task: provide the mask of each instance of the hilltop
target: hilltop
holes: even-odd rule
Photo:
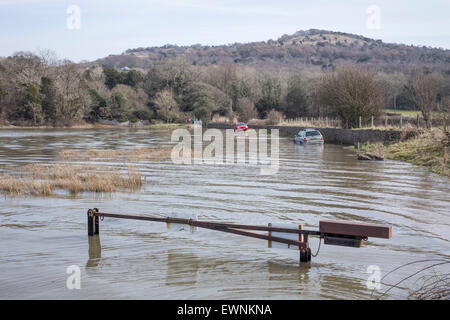
[[[197,44],[189,46],[167,45],[159,47],[151,47],[130,49],[119,55],[112,55],[89,63],[103,67],[130,68],[148,68],[156,62],[169,57],[175,58],[183,57],[195,65],[202,66],[229,64],[251,66],[260,69],[272,69],[276,68],[300,70],[309,68],[334,70],[337,66],[351,63],[355,63],[381,71],[409,71],[415,68],[424,67],[431,71],[438,71],[450,74],[450,50],[422,46],[388,43],[358,35],[324,30],[311,29],[306,31],[299,31],[291,35],[284,35],[276,40],[272,40],[257,42],[210,46]]]

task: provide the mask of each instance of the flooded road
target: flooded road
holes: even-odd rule
[[[0,195],[0,299],[6,299],[266,299],[369,299],[373,291],[366,287],[368,266],[378,266],[382,277],[395,268],[412,261],[450,258],[450,179],[430,173],[424,168],[394,161],[374,162],[356,160],[354,154],[338,145],[310,146],[293,145],[291,138],[280,138],[280,166],[277,175],[262,176],[258,166],[242,164],[216,165],[212,164],[176,165],[169,160],[136,162],[147,181],[139,192],[122,192],[105,195],[83,193],[76,196],[61,194],[51,197],[18,197]],[[167,231],[165,224],[106,218],[100,225],[100,237],[87,238],[86,211],[94,206],[105,212],[143,214],[164,216],[171,213],[195,213],[199,219],[245,224],[266,225],[270,223],[303,224],[305,229],[317,229],[320,219],[344,220],[393,225],[393,235],[390,240],[368,239],[360,249],[323,245],[309,266],[298,264],[299,254],[294,250],[268,249],[266,241],[202,229],[194,233]],[[56,161],[58,152],[67,149],[110,149],[140,146],[161,147],[171,146],[171,130],[86,129],[82,130],[0,130],[0,171],[7,171],[9,166],[20,166],[31,163]],[[392,285],[427,264],[418,263],[390,274],[373,297],[387,290]],[[74,264],[81,268],[81,290],[68,290],[66,268]],[[404,299],[408,297],[410,281],[388,292],[385,298]],[[434,269],[442,274],[450,272],[448,264]],[[311,238],[312,253],[317,251],[318,239]],[[126,166],[117,162],[116,167]]]

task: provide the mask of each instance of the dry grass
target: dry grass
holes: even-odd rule
[[[366,144],[361,147],[361,151],[376,153],[384,156],[389,159],[409,162],[418,165],[426,166],[433,172],[445,176],[450,176],[450,166],[448,150],[450,146],[450,133],[445,133],[439,129],[433,129],[424,132],[416,137],[403,141],[389,145],[375,144]]]
[[[449,274],[445,274],[441,275],[435,273],[434,275],[422,277],[423,282],[420,288],[417,289],[410,292],[409,299],[426,300],[450,300],[450,278]]]
[[[267,123],[266,119],[251,119],[248,121],[248,125],[259,126],[266,126],[267,124]]]
[[[237,118],[235,117],[229,117],[217,115],[214,115],[212,121],[211,119],[211,123],[225,123],[232,124],[238,122]]]
[[[306,127],[329,128],[340,128],[342,124],[342,121],[338,119],[333,119],[326,117],[320,117],[316,118],[310,117],[299,117],[301,118],[289,119],[285,119],[281,121],[278,125],[283,126],[293,126]]]
[[[133,161],[156,160],[166,159],[170,158],[172,148],[160,148],[136,147],[131,149],[119,149],[115,150],[109,149],[91,149],[86,151],[72,150],[63,150],[58,155],[58,159],[63,160],[80,160],[84,161],[91,160],[116,161]]]
[[[15,177],[8,175],[3,175],[0,180],[0,191],[7,194],[15,196],[29,195],[38,196],[48,196],[52,195],[55,187],[51,182],[45,181],[41,181],[33,179],[28,179],[19,177]]]
[[[16,169],[15,175],[4,175],[0,177],[0,192],[14,196],[30,195],[37,196],[48,196],[52,195],[56,189],[65,190],[73,194],[77,194],[84,191],[95,192],[114,192],[120,190],[137,190],[143,185],[144,180],[139,170],[131,165],[125,174],[114,168],[88,165],[78,165],[63,163],[65,164],[54,164],[46,165],[40,164],[26,165],[22,170]]]

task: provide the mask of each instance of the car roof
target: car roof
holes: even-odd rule
[[[318,131],[319,133],[321,132],[317,129],[313,129],[307,128],[309,129],[301,129],[300,132],[302,131],[306,131],[304,132],[309,131]]]

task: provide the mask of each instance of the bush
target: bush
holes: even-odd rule
[[[134,111],[133,110],[132,115],[133,117],[139,120],[146,120],[150,121],[152,118],[152,114],[149,110],[145,109],[139,109]]]
[[[105,76],[105,85],[110,89],[114,88],[116,85],[124,82],[124,78],[123,75],[114,68],[105,68],[103,71],[103,72]]]
[[[123,93],[119,92],[115,92],[111,97],[111,118],[120,122],[122,122],[128,120],[128,101],[126,97]]]
[[[267,112],[272,109],[281,110],[281,84],[278,78],[268,75],[266,75],[261,82],[261,98],[257,101],[256,106],[260,117],[264,119],[267,115]]]
[[[289,86],[288,91],[286,96],[283,110],[286,117],[291,118],[295,118],[307,115],[308,111],[308,103],[306,94],[298,80],[293,82]]]
[[[99,119],[104,118],[108,118],[110,115],[110,111],[107,105],[105,98],[104,98],[94,89],[90,89],[89,91],[90,97],[91,95],[92,104],[90,108],[91,110],[89,113],[88,117],[87,117],[89,121],[96,121]]]
[[[250,120],[251,119],[256,118],[258,117],[258,113],[254,105],[254,103],[247,98],[241,98],[237,100],[236,112],[238,113],[239,117],[239,121],[243,121],[246,122]]]
[[[272,109],[268,114],[267,117],[267,124],[270,125],[276,125],[280,123],[283,119],[283,114],[277,111]]]
[[[176,122],[179,118],[179,113],[178,115],[179,110],[178,105],[173,96],[172,92],[169,90],[164,90],[157,93],[153,102],[153,103],[157,109],[157,114],[158,118],[166,122]]]

